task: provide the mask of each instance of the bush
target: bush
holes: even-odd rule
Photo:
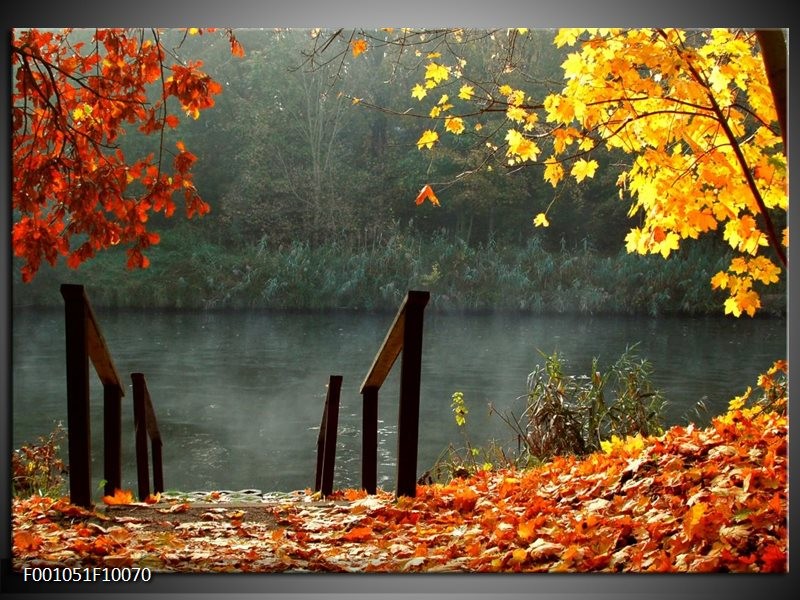
[[[650,379],[652,371],[650,363],[637,358],[633,348],[628,348],[617,361],[602,374],[596,357],[592,360],[591,375],[576,376],[565,374],[564,360],[560,354],[545,355],[545,364],[536,368],[528,377],[528,391],[525,408],[519,418],[510,413],[500,417],[516,432],[523,445],[529,463],[547,460],[555,456],[569,454],[584,455],[601,449],[601,442],[616,436],[620,438],[638,434],[643,436],[660,434],[662,430],[662,415],[666,402],[662,395],[653,388]]]
[[[46,437],[40,437],[38,443],[23,446],[12,452],[12,495],[22,497],[28,497],[34,495],[53,497],[59,497],[63,494],[67,469],[60,456],[60,444],[65,436],[65,430],[59,422],[54,430]]]

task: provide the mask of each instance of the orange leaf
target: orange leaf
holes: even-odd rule
[[[353,529],[343,536],[343,540],[354,542],[361,542],[365,541],[371,537],[373,533],[372,527],[358,527]]]
[[[102,500],[105,504],[110,505],[123,505],[130,504],[134,501],[132,492],[129,490],[124,490],[116,489],[113,496],[105,495]]]
[[[42,543],[42,539],[38,536],[27,531],[21,531],[13,535],[13,544],[14,548],[25,551],[28,550],[35,550],[40,547]]]
[[[454,508],[460,512],[468,512],[473,510],[479,496],[469,487],[465,487],[464,489],[457,491],[454,497]]]
[[[362,53],[367,50],[368,46],[367,41],[363,39],[358,39],[360,40],[355,40],[352,44],[352,52],[354,57],[358,57]]]
[[[416,198],[416,204],[419,205],[423,203],[427,198],[434,206],[440,206],[439,201],[429,184],[425,184]]]

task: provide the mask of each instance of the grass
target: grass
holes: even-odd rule
[[[425,289],[431,291],[431,309],[446,311],[520,311],[532,313],[687,315],[722,314],[722,294],[711,290],[710,277],[726,265],[729,256],[716,245],[698,242],[666,260],[661,257],[630,255],[623,251],[610,257],[599,254],[589,244],[549,251],[535,235],[520,247],[491,242],[473,246],[443,233],[424,239],[397,231],[379,245],[354,247],[338,240],[315,246],[301,240],[275,248],[266,242],[229,249],[203,238],[188,226],[173,229],[150,253],[152,265],[148,270],[128,272],[124,268],[124,252],[116,249],[103,253],[74,272],[61,265],[54,268],[44,267],[32,284],[22,284],[15,278],[14,305],[58,306],[62,302],[57,290],[61,282],[80,282],[88,287],[94,306],[146,308],[208,309],[395,310],[408,289]],[[786,315],[785,283],[774,286],[773,300],[761,314]]]

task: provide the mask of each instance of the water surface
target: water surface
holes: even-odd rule
[[[335,487],[360,485],[361,384],[394,316],[385,314],[335,313],[95,311],[126,388],[123,400],[123,485],[135,490],[130,372],[143,372],[146,376],[164,442],[165,487],[172,490],[229,489],[294,490],[313,486],[318,429],[329,375],[343,375]],[[429,312],[425,316],[418,472],[428,469],[448,444],[462,446],[465,438],[453,420],[450,404],[453,391],[463,392],[469,411],[467,434],[475,446],[493,439],[515,446],[510,429],[486,409],[490,402],[501,411],[520,407],[528,375],[543,359],[539,352],[562,352],[573,374],[588,373],[594,356],[606,367],[631,345],[654,366],[653,380],[670,402],[666,416],[669,424],[682,422],[684,413],[702,397],[713,412],[719,412],[777,358],[786,358],[786,321],[774,319],[597,317],[509,315],[448,315]],[[51,431],[55,422],[66,422],[65,349],[63,311],[17,310],[12,318],[13,434],[15,447]],[[380,392],[379,485],[393,490],[399,384],[399,362]],[[92,374],[93,476],[98,482],[102,471],[102,387]]]

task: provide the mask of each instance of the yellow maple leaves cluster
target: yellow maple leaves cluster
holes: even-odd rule
[[[625,237],[627,251],[668,257],[685,240],[718,230],[736,254],[727,269],[714,275],[710,285],[729,294],[723,305],[727,314],[752,316],[762,305],[754,284],[768,285],[779,281],[782,268],[762,252],[770,243],[764,223],[788,210],[787,165],[772,95],[755,33],[746,30],[562,29],[553,37],[556,47],[577,46],[562,63],[565,85],[560,92],[548,95],[539,103],[523,91],[504,84],[475,93],[475,85],[462,84],[457,98],[474,106],[503,108],[508,125],[505,135],[505,159],[510,166],[533,162],[544,166],[543,178],[555,188],[569,174],[577,183],[594,176],[600,166],[589,154],[600,146],[631,159],[617,179],[620,198],[631,201],[629,216],[639,216],[642,222]],[[438,85],[463,76],[464,60],[445,66],[436,54],[425,67],[424,83],[415,84],[411,96],[421,101]],[[466,112],[454,116],[448,94],[442,94],[428,116],[443,121],[445,131],[459,136],[466,128]],[[424,131],[416,145],[431,150],[439,140],[439,133],[433,127]],[[534,226],[548,226],[547,210],[534,218]],[[788,247],[788,229],[783,230],[781,244]],[[545,138],[548,145],[543,149],[536,141]]]

